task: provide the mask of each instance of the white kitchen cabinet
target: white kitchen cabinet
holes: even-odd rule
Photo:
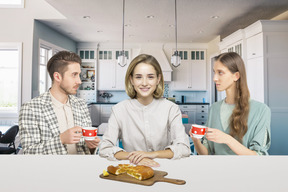
[[[263,57],[260,57],[256,58],[248,59],[246,63],[247,78],[247,82],[250,93],[250,95],[251,99],[258,100],[256,101],[264,102],[264,70]]]
[[[261,33],[257,34],[248,38],[247,39],[247,60],[259,57],[263,57],[263,50],[264,46],[263,41],[263,35],[264,34]]]
[[[190,66],[190,62],[188,61],[181,61],[181,63],[179,67],[173,69],[172,76],[173,76],[172,81],[172,85],[171,89],[176,90],[188,90],[189,88],[189,81],[191,77],[190,71],[192,71]]]
[[[245,33],[243,29],[239,29],[230,35],[224,38],[219,44],[219,48],[221,51],[221,53],[228,52],[235,52],[239,54],[244,60],[245,58]]]
[[[251,94],[251,98],[263,102],[267,104],[271,110],[271,136],[272,144],[268,152],[273,155],[288,155],[288,148],[282,146],[288,146],[288,141],[286,137],[288,134],[287,126],[288,122],[288,91],[287,87],[288,77],[287,75],[288,67],[287,63],[288,59],[287,49],[288,51],[288,23],[287,19],[282,21],[258,21],[245,29],[247,41],[247,75],[248,85]]]
[[[230,52],[235,52],[239,54],[240,56],[244,55],[242,54],[243,50],[242,46],[243,48],[242,43],[243,45],[242,41],[238,41],[240,42],[237,42],[228,47],[227,51]]]
[[[111,90],[120,91],[124,91],[125,89],[125,78],[126,72],[130,62],[130,58],[129,60],[128,58],[127,65],[123,67],[117,64],[117,53],[120,51],[98,51],[104,54],[101,57],[99,53],[98,75],[98,87],[97,85],[98,90],[103,90],[107,91]]]
[[[80,48],[82,49],[78,49],[78,55],[79,55],[81,59],[86,60],[92,60],[96,59],[96,49],[84,49]]]
[[[172,90],[183,91],[206,91],[206,51],[204,50],[191,50],[187,51],[188,55],[188,59],[183,59],[179,67],[173,69],[173,80],[171,88]],[[183,51],[183,56],[185,52],[186,51]]]
[[[250,92],[251,99],[254,99],[261,102],[268,104],[269,96],[269,89],[268,85],[271,80],[268,76],[268,65],[272,67],[277,64],[270,62],[276,58],[282,60],[282,62],[287,63],[288,37],[288,21],[259,21],[245,28],[247,43],[247,59],[246,63],[247,77],[247,81]],[[287,79],[283,79],[283,81],[287,81]]]
[[[190,89],[195,90],[201,90],[205,91],[206,89],[206,62],[200,61],[192,61],[191,65],[191,75],[192,77],[188,79],[190,80],[188,84]]]
[[[96,54],[95,56],[96,51],[92,49],[79,49],[78,52],[82,60],[81,67],[80,65],[81,71],[80,77],[82,82],[82,83],[77,91],[77,97],[84,98],[87,103],[96,102],[97,100],[97,80],[96,76],[97,72],[97,67],[96,62],[97,64]]]

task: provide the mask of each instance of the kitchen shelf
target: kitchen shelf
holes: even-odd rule
[[[88,103],[96,102],[97,100],[97,81],[96,83],[97,68],[96,61],[97,63],[96,54],[96,50],[90,49],[79,49],[78,52],[82,60],[81,67],[81,72],[80,76],[82,83],[79,88],[77,92],[77,96],[84,99]]]

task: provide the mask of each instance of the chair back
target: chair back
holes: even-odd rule
[[[19,126],[17,125],[15,125],[13,126],[4,133],[6,134],[2,135],[2,137],[0,139],[0,143],[9,144],[14,142],[17,134],[19,130]]]

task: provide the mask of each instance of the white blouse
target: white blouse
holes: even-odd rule
[[[189,156],[191,152],[188,135],[185,133],[185,129],[182,123],[182,117],[179,106],[163,98],[159,99],[155,99],[148,105],[143,105],[136,99],[131,99],[120,102],[112,108],[112,113],[108,122],[108,127],[105,132],[99,148],[99,155],[110,160],[116,160],[114,154],[120,151],[125,151],[129,152],[136,151],[145,151],[149,152],[163,150],[168,148],[172,150],[174,154],[173,159],[177,159]],[[116,146],[117,140],[122,139],[123,146],[124,150]]]

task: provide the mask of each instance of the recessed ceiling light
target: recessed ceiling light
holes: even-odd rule
[[[154,15],[150,15],[146,16],[146,18],[153,19],[154,17]]]
[[[131,27],[131,24],[126,24],[125,27]]]
[[[218,19],[220,17],[218,16],[213,16],[210,18],[214,19]]]
[[[171,27],[171,28],[175,26],[172,24],[170,24],[169,27]]]
[[[98,30],[97,33],[99,33],[104,32],[102,30]]]
[[[88,16],[83,16],[84,19],[90,19],[92,17]]]

